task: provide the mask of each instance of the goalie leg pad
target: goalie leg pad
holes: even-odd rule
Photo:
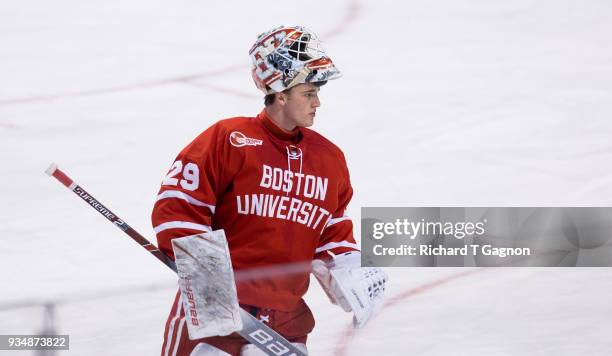
[[[189,356],[230,356],[232,355],[211,345],[204,343],[199,343],[193,350],[190,354]]]
[[[247,344],[241,348],[240,356],[265,356],[270,355],[265,353],[254,345],[250,344]],[[292,343],[292,344],[307,355],[307,349],[305,344],[303,343]],[[271,350],[271,354],[275,355],[274,350]]]
[[[191,340],[218,335],[228,335],[243,328],[241,320],[233,271],[227,242],[223,229],[211,232],[198,234],[172,240],[173,249],[175,254],[178,275],[188,333]]]

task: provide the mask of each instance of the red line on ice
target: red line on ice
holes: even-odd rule
[[[348,6],[347,11],[343,19],[339,22],[337,26],[326,32],[324,34],[321,38],[326,41],[336,36],[345,31],[348,26],[358,17],[360,10],[360,4],[358,0],[351,0]]]
[[[379,314],[379,315],[387,311],[392,307],[400,303],[413,296],[421,294],[440,286],[444,285],[458,279],[488,270],[484,268],[476,268],[447,276],[421,285],[413,288],[408,289],[398,295],[395,296],[388,299]],[[355,330],[352,325],[348,325],[342,334],[340,342],[334,351],[334,355],[344,356],[348,354],[348,349],[351,341],[355,335]]]
[[[168,78],[162,79],[136,84],[87,90],[51,95],[46,95],[22,98],[0,100],[0,105],[6,105],[26,103],[55,100],[75,97],[88,96],[120,92],[137,90],[149,88],[171,84],[184,83],[203,78],[207,78],[228,73],[243,68],[242,64],[232,66],[208,72],[190,75]]]
[[[244,65],[236,65],[213,71],[197,74],[161,79],[142,83],[103,88],[48,95],[44,95],[0,100],[0,106],[20,104],[56,100],[77,97],[89,96],[121,92],[138,90],[171,84],[195,84],[196,87],[207,87],[228,94],[241,97],[253,98],[254,95],[233,89],[229,88],[224,88],[201,82],[197,85],[194,81],[218,75],[232,72],[237,70],[244,69]],[[358,0],[351,0],[344,16],[335,27],[325,32],[323,38],[328,39],[334,37],[343,32],[358,16],[360,5]]]

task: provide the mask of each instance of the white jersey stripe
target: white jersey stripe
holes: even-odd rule
[[[178,332],[176,338],[176,340],[174,348],[172,352],[172,356],[176,356],[178,349],[179,344],[180,344],[183,327],[185,323],[185,319],[186,318],[182,317],[179,324],[178,328]]]
[[[343,217],[329,219],[328,223],[327,223],[326,227],[328,227],[335,224],[340,222],[343,221],[347,220],[351,220],[352,219],[348,216],[341,216]]]
[[[181,297],[180,295],[177,302],[178,303],[177,305],[176,312],[169,325],[165,341],[166,341],[165,349],[164,352],[164,356],[169,356],[169,351],[172,344],[174,334],[174,330],[177,319],[179,318],[182,310],[182,302]]]
[[[346,241],[342,241],[340,242],[331,242],[324,245],[316,249],[315,253],[319,253],[325,251],[338,247],[348,247],[353,248],[359,250],[359,248],[357,244],[348,242]]]
[[[191,222],[181,221],[172,221],[164,223],[154,227],[155,234],[168,229],[183,228],[196,230],[212,232],[212,228],[210,226]]]
[[[158,195],[156,201],[169,198],[175,198],[184,200],[188,202],[193,205],[206,207],[210,209],[214,215],[215,210],[215,206],[202,202],[183,192],[174,190],[166,190]]]

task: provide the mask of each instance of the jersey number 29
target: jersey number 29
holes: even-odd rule
[[[188,163],[183,166],[182,161],[175,161],[171,167],[169,172],[163,180],[161,185],[166,185],[177,186],[180,181],[181,188],[188,190],[193,191],[197,189],[199,185],[199,169],[197,165],[193,163]],[[182,179],[174,178],[181,173],[182,172]]]

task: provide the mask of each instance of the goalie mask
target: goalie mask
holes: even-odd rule
[[[252,75],[257,87],[266,94],[281,92],[298,84],[322,82],[340,77],[341,73],[326,54],[317,36],[306,28],[299,26],[281,26],[258,36],[256,43],[252,47],[249,52],[253,64]]]

